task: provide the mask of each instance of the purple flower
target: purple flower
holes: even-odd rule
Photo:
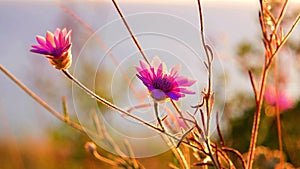
[[[181,67],[179,64],[171,68],[169,73],[166,72],[164,68],[163,64],[158,57],[154,57],[151,66],[147,65],[144,61],[140,61],[140,67],[135,67],[138,72],[137,76],[141,81],[142,79],[143,84],[147,87],[152,98],[157,101],[164,101],[169,98],[174,100],[178,100],[180,98],[185,96],[185,94],[194,94],[196,93],[185,88],[193,85],[196,81],[197,80],[192,80],[186,77],[178,75]]]
[[[39,44],[37,45],[32,45],[32,49],[29,51],[36,53],[45,55],[49,60],[50,62],[55,68],[60,70],[69,68],[71,64],[72,57],[71,52],[71,32],[73,31],[69,30],[68,33],[65,27],[63,30],[57,28],[54,34],[48,31],[46,33],[46,38],[39,35],[36,36],[36,39]]]
[[[291,98],[287,96],[287,94],[286,93],[282,91],[278,91],[278,104],[280,111],[283,111],[289,109],[293,107],[293,102]],[[277,97],[276,96],[276,92],[274,88],[268,87],[267,87],[265,91],[264,98],[267,104],[271,106],[276,106],[276,101]]]

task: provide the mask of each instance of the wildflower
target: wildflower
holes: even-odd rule
[[[293,102],[291,98],[287,96],[287,94],[283,91],[278,91],[278,102],[279,110],[283,111],[289,109],[293,107]],[[267,87],[265,91],[264,98],[267,104],[271,106],[276,106],[276,99],[277,101],[276,92],[274,88]]]
[[[192,80],[188,78],[183,76],[179,76],[180,66],[181,65],[177,65],[171,68],[169,73],[165,72],[166,67],[160,60],[158,57],[154,57],[151,66],[147,65],[144,61],[140,61],[140,66],[142,67],[135,67],[138,72],[137,76],[143,83],[148,89],[149,92],[152,98],[156,101],[165,101],[168,99],[178,100],[180,98],[185,96],[185,94],[194,94],[196,93],[185,88],[193,85],[196,81],[197,80]]]
[[[54,34],[48,31],[46,33],[46,38],[39,35],[36,36],[36,39],[39,44],[37,45],[32,45],[32,49],[29,51],[36,53],[42,54],[46,56],[50,62],[56,69],[60,70],[67,69],[70,67],[72,59],[71,50],[71,32],[73,31],[69,30],[68,33],[65,27],[63,30],[57,28]]]

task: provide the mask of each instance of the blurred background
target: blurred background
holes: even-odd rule
[[[31,45],[36,43],[35,38],[36,34],[44,36],[47,30],[53,32],[57,27],[62,28],[72,29],[72,45],[73,64],[69,72],[74,72],[81,81],[109,100],[117,102],[113,96],[111,86],[114,75],[109,64],[104,61],[95,63],[91,54],[86,51],[94,52],[101,48],[99,44],[91,42],[95,36],[93,31],[98,31],[97,35],[101,35],[105,42],[111,45],[116,41],[110,39],[115,34],[109,34],[111,22],[119,19],[118,14],[111,2],[107,0],[89,1],[74,0],[62,1],[2,1],[0,3],[1,38],[0,43],[1,56],[0,64],[8,69],[20,80],[58,111],[62,110],[61,96],[66,96],[71,118],[75,121],[80,121],[83,117],[77,116],[78,108],[74,104],[74,97],[80,101],[80,110],[89,111],[89,103],[77,92],[72,91],[72,85],[61,72],[53,69],[44,57],[29,52]],[[217,57],[214,83],[216,95],[220,101],[220,111],[222,111],[222,128],[228,145],[237,149],[242,153],[247,153],[250,138],[254,107],[253,96],[247,70],[260,71],[260,66],[263,62],[263,46],[258,18],[259,2],[255,1],[204,0],[203,4],[207,39],[214,49]],[[84,136],[63,123],[57,119],[27,95],[1,72],[0,75],[0,169],[17,168],[46,168],[109,168],[109,166],[96,160],[84,150],[84,145],[90,138]],[[297,124],[300,117],[299,90],[300,28],[299,24],[287,44],[279,54],[278,67],[279,86],[282,93],[283,106],[281,110],[281,119],[284,155],[291,168],[300,167],[300,129]],[[119,4],[125,15],[129,17],[129,23],[132,27],[134,32],[141,32],[150,27],[170,28],[175,37],[186,37],[187,30],[180,24],[187,23],[197,30],[199,20],[196,2],[186,0],[146,1],[120,0]],[[258,142],[261,147],[257,151],[260,155],[255,164],[261,168],[274,168],[274,164],[279,163],[277,127],[272,103],[265,102]],[[138,159],[147,168],[168,168],[168,162],[173,160],[171,152],[165,151],[160,155]],[[132,79],[135,73],[126,63],[138,65],[134,56],[124,61],[120,55],[128,52],[127,57],[136,50],[133,43],[126,41],[125,46],[126,50],[115,51],[118,62],[126,61],[122,68]],[[154,20],[147,20],[140,14],[152,12],[180,18],[174,23],[177,27],[166,22],[159,22],[159,26],[153,25]],[[287,30],[294,19],[299,13],[300,2],[295,0],[290,2],[284,24]],[[197,68],[189,68],[186,61],[183,72],[198,79],[197,90],[201,90],[206,82],[199,74],[194,75]],[[193,46],[199,42],[198,36],[190,39],[192,48],[201,55],[201,46],[197,47]],[[113,32],[119,29],[121,37],[128,37],[123,26],[118,23]],[[168,42],[156,41],[156,45],[163,49],[171,46]],[[152,47],[145,38],[141,37],[139,42],[147,49]],[[169,58],[169,66],[186,58],[174,60]],[[272,77],[267,84],[272,97]],[[108,113],[103,106],[99,105],[100,112]],[[120,98],[127,93],[118,92]],[[278,5],[281,1],[274,1],[274,6]],[[137,21],[143,21],[142,25],[138,25]],[[102,154],[107,154],[106,150],[101,150]],[[116,91],[127,91],[121,88]]]

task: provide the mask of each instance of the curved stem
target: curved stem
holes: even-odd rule
[[[98,101],[108,107],[133,119],[154,130],[167,136],[177,141],[180,141],[180,139],[168,133],[161,129],[156,127],[149,123],[143,120],[138,117],[133,115],[119,107],[113,104],[101,97],[96,94],[90,90],[81,83],[68,72],[68,70],[62,70],[62,71],[66,76],[66,77],[72,81],[80,88],[85,92],[96,99]],[[183,141],[181,142],[184,143],[184,144],[193,148],[199,149],[197,146],[193,145],[192,146],[189,142]]]
[[[159,116],[158,105],[158,103],[154,101],[154,109],[156,117],[157,120],[160,127],[161,127],[162,131],[166,131],[165,130],[163,126],[162,122]]]
[[[198,0],[199,20],[201,37],[203,48],[204,48],[207,59],[207,64],[205,61],[204,63],[207,69],[208,73],[208,78],[207,91],[204,91],[205,93],[204,99],[205,101],[206,115],[207,113],[206,131],[205,136],[206,134],[205,142],[207,146],[208,152],[209,150],[209,155],[215,167],[219,169],[220,167],[218,160],[214,156],[210,146],[210,141],[209,137],[210,133],[210,118],[212,110],[212,105],[213,103],[211,99],[212,99],[212,69],[213,53],[210,47],[206,44],[205,39],[204,22],[202,8],[200,0]]]
[[[232,148],[224,147],[222,147],[222,151],[223,149],[224,151],[234,153],[240,160],[242,164],[243,168],[244,169],[246,169],[246,163],[244,159],[242,154],[238,151]]]
[[[96,150],[92,152],[92,155],[97,159],[112,166],[118,166],[118,162],[112,160],[104,157],[102,156],[96,151]]]
[[[153,129],[161,131],[160,129],[141,119],[133,115],[119,107],[113,104],[101,97],[96,94],[89,89],[80,82],[69,73],[68,70],[62,70],[63,73],[79,87],[88,94],[93,97],[98,101],[103,104],[112,109],[122,113],[125,115],[130,117]]]
[[[211,48],[206,44],[205,39],[204,23],[203,18],[202,9],[200,0],[198,0],[199,19],[200,25],[200,30],[202,43],[207,59],[207,63],[205,64],[208,71],[208,78],[207,91],[205,91],[205,96],[204,96],[206,111],[207,116],[206,131],[207,131],[206,135],[209,136],[210,134],[210,117],[212,109],[211,97],[212,93],[211,94],[212,88],[212,62],[213,58],[212,53],[213,55]]]

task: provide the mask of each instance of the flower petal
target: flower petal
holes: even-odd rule
[[[179,86],[189,86],[193,85],[196,81],[197,80],[194,80],[181,76],[176,78],[176,82],[177,82]]]
[[[47,31],[46,36],[46,44],[50,51],[51,50],[52,51],[56,46],[55,47],[54,36],[51,32]]]
[[[141,60],[140,63],[141,68],[144,69],[149,69],[149,67],[145,62]]]
[[[152,61],[151,65],[155,68],[158,68],[162,62],[161,61],[158,56],[155,56]]]
[[[174,77],[176,77],[181,70],[181,66],[182,65],[178,64],[174,66],[173,66],[170,71],[170,75]]]
[[[168,92],[166,95],[172,99],[174,100],[178,100],[180,97],[184,97],[184,94],[182,94],[174,92]]]
[[[188,94],[195,94],[195,92],[187,89],[185,88],[178,88],[181,93]]]
[[[36,38],[37,41],[40,45],[45,46],[46,46],[46,39],[43,37],[39,35],[37,35]]]
[[[157,74],[155,74],[159,77],[161,77],[163,72],[163,68],[162,64],[160,64],[157,69]]]

